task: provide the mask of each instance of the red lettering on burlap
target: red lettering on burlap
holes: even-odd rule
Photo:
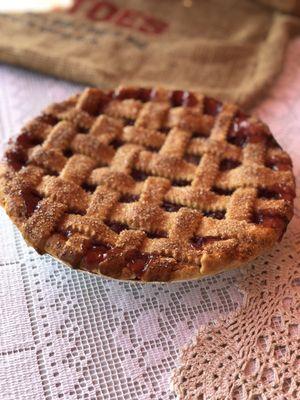
[[[111,20],[112,17],[118,12],[118,8],[114,5],[112,3],[104,1],[100,1],[102,2],[96,3],[88,12],[86,16],[92,20],[97,21],[106,21]]]
[[[72,7],[67,11],[70,13],[77,13],[84,5],[86,10],[85,14],[86,18],[96,22],[105,21],[109,21],[117,25],[138,31],[148,34],[161,34],[168,28],[168,24],[163,21],[147,15],[140,11],[129,9],[119,9],[116,5],[109,1],[100,1],[80,0],[74,0]]]

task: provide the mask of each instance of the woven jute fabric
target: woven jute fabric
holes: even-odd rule
[[[166,0],[162,1],[154,0],[141,1],[137,0],[120,1],[76,0],[69,10],[57,10],[50,13],[0,14],[0,61],[19,65],[63,78],[91,85],[110,86],[122,83],[131,84],[161,84],[165,86],[198,89],[208,94],[247,105],[253,103],[272,81],[281,68],[287,42],[292,35],[300,31],[300,23],[297,17],[279,11],[262,3],[279,3],[270,1],[230,0],[183,1]],[[288,2],[292,7],[295,2]]]
[[[267,5],[286,13],[289,13],[300,16],[300,1],[298,0],[257,0],[259,1],[263,4]]]

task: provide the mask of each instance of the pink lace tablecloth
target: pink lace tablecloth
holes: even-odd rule
[[[1,210],[0,217],[0,400],[80,399],[135,400],[157,399],[164,400],[176,398],[169,388],[172,370],[179,364],[178,358],[181,348],[194,337],[201,326],[208,326],[209,322],[225,316],[255,297],[249,288],[255,279],[255,266],[226,273],[197,282],[177,283],[166,286],[119,283],[68,269],[48,256],[41,256],[26,246],[15,228]],[[81,86],[7,66],[0,65],[1,92],[0,97],[0,128],[2,144],[13,134],[17,133],[24,122],[34,116],[49,103],[60,100],[79,90]],[[291,44],[282,76],[274,86],[267,100],[263,102],[257,111],[269,124],[279,142],[293,157],[298,183],[300,175],[300,58],[300,39]],[[220,388],[221,392],[213,392],[215,385],[213,357],[211,352],[204,387],[186,386],[184,365],[190,364],[190,355],[188,351],[175,380],[176,393],[183,399],[251,399],[248,394],[256,391],[247,382]],[[280,257],[273,252],[270,256],[274,265],[287,271],[294,268],[299,236],[299,224],[300,210],[298,202],[295,218],[283,244],[279,247]],[[213,331],[214,342],[205,348],[210,352],[218,349],[221,342]],[[286,398],[298,398],[287,396],[295,390],[293,381],[288,389]],[[198,372],[203,370],[203,359],[197,358]],[[266,393],[256,399],[273,399],[277,398]],[[293,277],[293,288],[298,289],[299,282]],[[230,327],[223,325],[222,332],[229,332]],[[269,381],[270,373],[261,376]],[[297,331],[292,333],[296,343]],[[229,367],[230,371],[234,374],[234,367]],[[248,380],[254,380],[249,372]],[[268,273],[274,273],[274,269],[270,268]],[[228,342],[233,338],[227,334]],[[247,283],[241,288],[242,281]],[[294,379],[287,374],[287,379]]]

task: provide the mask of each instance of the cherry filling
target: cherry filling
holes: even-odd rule
[[[150,100],[152,92],[152,88],[121,88],[114,91],[113,96],[116,99],[120,100],[129,99],[134,99],[139,100],[143,102],[146,102]]]
[[[190,183],[189,181],[181,179],[177,179],[179,180],[173,180],[172,183],[173,186],[184,187],[189,185]]]
[[[114,139],[110,144],[114,149],[117,149],[123,145],[124,145],[124,142],[122,140],[118,139]]]
[[[129,269],[135,274],[137,278],[141,278],[143,274],[151,265],[158,257],[154,255],[150,255],[137,251],[130,251],[125,257],[123,266],[127,267]],[[114,249],[111,249],[110,247],[103,244],[93,244],[87,251],[85,255],[82,259],[81,264],[88,269],[93,269],[99,267],[99,264],[106,260],[109,254],[113,256],[114,254]],[[119,250],[115,249],[119,255]]]
[[[150,100],[152,92],[152,89],[150,88],[140,88],[138,91],[138,99],[143,102],[146,102]]]
[[[175,90],[170,93],[170,101],[172,106],[175,107],[181,106],[183,103],[184,98],[184,94],[185,92],[181,90]]]
[[[156,152],[157,154],[158,150],[158,149],[152,146],[145,146],[145,149],[151,152]]]
[[[220,240],[220,237],[207,236],[205,237],[200,236],[196,236],[191,239],[191,244],[193,248],[197,249],[201,249],[207,244],[211,243],[215,241]]]
[[[219,195],[227,195],[225,196],[231,195],[234,191],[234,189],[225,189],[214,186],[212,189],[213,192]]]
[[[295,196],[295,192],[291,190],[285,189],[283,190],[282,190],[278,192],[279,194],[279,198],[287,201],[293,201],[293,200]]]
[[[72,235],[74,233],[70,230],[66,230],[61,232],[68,240]]]
[[[22,133],[17,137],[16,142],[19,145],[25,148],[28,148],[39,144],[43,141],[36,138],[35,138],[27,132],[26,131]]]
[[[262,188],[258,189],[258,196],[259,198],[272,199],[278,199],[280,198],[280,194],[277,192]]]
[[[241,110],[237,110],[237,111],[235,115],[237,118],[246,119],[250,118],[250,115],[245,112]]]
[[[93,244],[87,251],[85,255],[82,260],[82,264],[88,269],[90,269],[97,268],[101,262],[103,262],[107,257],[108,253],[110,249],[108,246],[101,244]]]
[[[27,218],[29,218],[34,212],[37,209],[39,201],[41,200],[41,197],[33,193],[28,190],[24,190],[22,193],[22,197],[25,203],[25,213]]]
[[[138,278],[140,278],[146,270],[150,267],[153,262],[158,257],[154,255],[150,255],[136,251],[128,257],[128,261],[126,265],[126,267],[130,269]]]
[[[80,123],[79,121],[77,125],[79,126],[80,130],[79,134],[80,133],[85,134],[89,133],[89,129],[90,130],[88,127],[80,125]]]
[[[170,128],[168,127],[162,127],[159,129],[161,133],[163,133],[167,134],[170,130]]]
[[[207,139],[209,135],[206,134],[201,132],[196,131],[192,133],[192,138],[203,138]]]
[[[292,166],[290,161],[288,160],[276,160],[272,161],[268,161],[265,166],[275,171],[286,171],[290,170]]]
[[[91,185],[87,183],[84,183],[80,186],[86,191],[91,193],[95,193],[93,192],[95,191],[97,186],[95,185]]]
[[[246,118],[237,116],[234,119],[230,129],[228,133],[227,138],[228,142],[235,145],[239,147],[243,147],[245,145],[247,138],[247,129],[249,128],[249,124]]]
[[[84,216],[86,213],[86,211],[80,210],[73,208],[72,210],[71,206],[67,212],[66,212],[67,214],[76,215]]]
[[[147,173],[134,169],[133,169],[131,173],[131,177],[132,176],[134,180],[138,181],[142,181],[146,180],[149,175]]]
[[[184,156],[184,160],[192,164],[197,165],[198,165],[201,159],[201,156],[189,154],[187,154]]]
[[[146,232],[146,236],[151,239],[162,238],[166,238],[168,233],[160,231],[162,232]]]
[[[257,123],[249,123],[248,118],[244,113],[240,112],[235,117],[232,124],[227,136],[227,141],[239,147],[243,147],[247,143],[259,143],[265,140],[267,136],[265,132],[262,129],[261,125]]]
[[[16,171],[20,170],[22,166],[27,162],[27,156],[26,149],[40,144],[43,141],[34,137],[24,130],[16,139],[16,143],[9,148],[8,149],[5,154],[6,159],[9,165]]]
[[[128,194],[124,194],[120,197],[119,202],[124,203],[130,203],[135,202],[139,200],[139,196],[138,195]]]
[[[198,104],[198,101],[194,94],[190,92],[186,91],[184,95],[183,105],[188,107],[192,107]]]
[[[73,155],[73,151],[69,148],[68,148],[64,150],[63,153],[65,157],[69,158]]]
[[[126,126],[133,126],[135,122],[135,120],[133,119],[128,118],[124,118],[124,122]]]
[[[286,228],[286,222],[285,218],[277,214],[268,214],[261,212],[257,212],[259,213],[254,214],[253,219],[252,221],[256,224],[262,225],[265,227],[272,228],[281,231],[281,233],[280,240]]]
[[[241,132],[233,134],[229,133],[227,137],[227,141],[232,144],[242,148],[245,145],[246,141],[246,136]]]
[[[220,171],[224,171],[229,170],[236,168],[242,164],[239,161],[230,159],[223,159],[221,162],[219,167]]]
[[[121,232],[124,230],[129,229],[128,225],[126,224],[120,223],[118,222],[104,221],[107,226],[115,232],[119,234]]]
[[[222,108],[222,104],[221,102],[209,97],[205,97],[204,102],[204,114],[215,116],[220,112]]]
[[[119,100],[127,99],[132,98],[136,98],[138,93],[138,90],[134,88],[117,88],[113,93],[113,98]]]
[[[27,157],[26,153],[22,147],[19,147],[15,145],[7,150],[5,154],[5,157],[9,166],[13,168],[15,171],[19,171],[27,161]]]
[[[260,188],[258,190],[258,196],[259,198],[272,199],[282,199],[288,201],[292,201],[295,195],[294,191],[290,190],[286,188],[274,188],[274,190],[270,189]]]
[[[162,207],[165,211],[170,212],[175,212],[179,210],[182,206],[180,205],[165,201],[164,201],[162,205]]]
[[[177,90],[173,90],[175,91],[171,92],[170,99],[171,104],[173,107],[182,106],[190,107],[195,106],[198,102],[194,94],[188,91]]]
[[[213,218],[221,220],[222,219],[224,219],[226,213],[225,210],[217,210],[215,211],[203,211],[204,216]]]

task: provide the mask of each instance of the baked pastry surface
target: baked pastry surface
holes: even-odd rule
[[[63,102],[51,105],[38,117],[25,126],[19,135],[7,148],[0,169],[0,201],[6,212],[22,233],[27,243],[41,253],[48,253],[71,266],[117,279],[151,281],[168,281],[194,279],[239,266],[261,254],[280,240],[293,214],[293,203],[295,188],[291,159],[280,147],[265,124],[239,110],[236,105],[223,103],[195,92],[154,88],[121,87],[112,91],[89,88]]]

